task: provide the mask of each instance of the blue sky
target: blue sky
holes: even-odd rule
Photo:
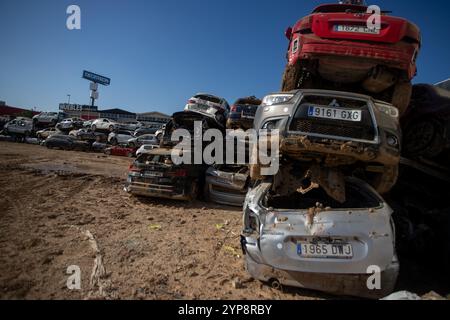
[[[117,107],[136,112],[159,111],[170,114],[182,109],[188,98],[197,92],[210,92],[224,97],[231,103],[238,97],[252,95],[261,96],[279,89],[284,66],[287,41],[284,36],[284,30],[324,1],[286,0],[271,1],[251,0],[70,0],[0,0],[0,100],[5,100],[10,105],[29,108],[36,107],[40,110],[56,110],[59,103],[67,101],[67,94],[71,94],[71,103],[89,104],[89,82],[81,78],[82,70],[87,70],[111,77],[110,87],[101,87],[98,104],[101,109]],[[419,73],[414,82],[434,82],[450,78],[450,3],[444,0],[424,1],[367,1],[393,11],[395,15],[410,19],[422,28],[423,46],[419,59]],[[75,3],[81,7],[81,30],[69,31],[66,27],[66,7]]]

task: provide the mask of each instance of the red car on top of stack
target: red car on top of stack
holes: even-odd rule
[[[380,29],[373,28],[368,22],[374,12],[362,1],[355,0],[337,4],[326,4],[318,7],[309,15],[299,20],[293,27],[289,27],[286,31],[286,37],[290,40],[287,55],[288,62],[283,77],[282,91],[288,91],[299,88],[313,88],[330,89],[368,94],[375,98],[389,102],[396,106],[402,114],[408,107],[412,90],[411,81],[417,72],[416,61],[421,45],[420,30],[416,25],[402,18],[391,16],[385,11],[380,12]]]

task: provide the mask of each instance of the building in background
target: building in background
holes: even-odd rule
[[[35,115],[39,114],[40,112],[35,111],[31,109],[27,109],[10,106],[5,103],[7,102],[1,101],[0,106],[0,116],[3,118],[7,118],[11,119],[17,117],[24,117],[31,118]]]
[[[59,105],[59,110],[63,111],[63,112],[67,113],[68,117],[80,118],[86,120],[91,120],[99,118],[99,113],[98,108],[97,106],[83,105],[63,103],[62,103],[60,104]]]
[[[135,122],[136,120],[136,113],[134,113],[124,110],[116,108],[112,109],[102,110],[99,111],[99,117],[101,118],[105,118],[110,119],[116,121],[120,123],[126,123]]]
[[[155,128],[159,128],[170,120],[171,117],[163,113],[157,112],[149,112],[145,113],[141,113],[137,114],[136,120],[145,123],[148,127]]]
[[[450,79],[447,79],[447,80],[440,82],[434,85],[439,87],[450,91]]]

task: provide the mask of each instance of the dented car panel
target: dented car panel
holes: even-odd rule
[[[247,267],[252,276],[263,281],[276,280],[282,284],[314,289],[332,293],[367,297],[382,296],[392,291],[395,285],[399,267],[395,250],[395,232],[391,220],[392,210],[365,182],[349,177],[346,183],[354,188],[354,192],[363,192],[372,196],[371,207],[333,209],[328,207],[314,207],[302,209],[282,209],[266,208],[264,204],[272,189],[272,183],[262,183],[249,192],[245,201],[243,221],[244,225],[242,244],[246,255]],[[381,273],[382,289],[374,292],[367,289],[366,282],[372,266],[377,266]],[[320,256],[305,254],[305,246],[312,245],[313,250],[322,250]]]
[[[205,179],[206,193],[207,197],[214,202],[226,205],[242,207],[248,190],[249,176],[248,168],[245,166],[236,166],[216,165],[208,168]]]

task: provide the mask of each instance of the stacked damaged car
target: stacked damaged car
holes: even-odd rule
[[[380,297],[392,291],[395,285],[399,269],[395,248],[395,232],[391,216],[393,211],[380,195],[389,191],[396,183],[400,153],[400,135],[398,110],[391,105],[363,95],[334,91],[305,89],[266,96],[255,117],[255,130],[265,129],[270,132],[264,138],[269,142],[277,133],[279,141],[279,171],[273,176],[263,176],[260,163],[250,165],[250,174],[255,186],[247,195],[244,206],[244,226],[241,243],[246,257],[247,269],[254,278],[274,283],[315,289],[332,293],[368,297]],[[366,283],[374,269],[381,275],[381,290],[370,290]]]

